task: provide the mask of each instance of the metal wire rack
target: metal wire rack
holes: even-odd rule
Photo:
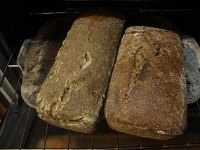
[[[18,100],[11,103],[6,116],[1,126],[0,131],[0,148],[31,149],[84,149],[168,149],[200,149],[200,106],[198,101],[195,103],[188,106],[188,126],[186,131],[183,135],[171,140],[163,141],[154,140],[132,136],[124,134],[111,130],[107,125],[105,121],[100,124],[99,128],[95,133],[91,134],[83,134],[59,128],[51,125],[45,122],[38,117],[34,109],[29,107],[24,102],[20,103],[20,95]],[[13,52],[5,68],[4,73],[2,80],[6,77],[7,71],[9,69],[17,69],[18,66],[10,64],[10,63],[13,58]],[[17,84],[15,88],[15,93],[20,94],[21,73],[20,73]]]

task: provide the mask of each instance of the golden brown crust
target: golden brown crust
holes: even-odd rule
[[[106,15],[102,12],[91,15],[85,15],[77,19],[73,24],[64,42],[62,47],[59,51],[55,62],[42,86],[39,94],[37,98],[37,111],[40,117],[50,123],[64,128],[86,133],[90,133],[94,131],[97,123],[99,119],[99,115],[107,88],[109,79],[116,55],[117,49],[122,32],[124,20],[116,17]]]
[[[165,139],[182,134],[186,126],[186,104],[185,97],[186,93],[185,88],[185,83],[183,73],[183,57],[180,37],[172,32],[156,28],[135,26],[137,27],[131,27],[126,30],[121,42],[115,66],[112,74],[107,97],[105,110],[106,118],[110,127],[119,131],[135,135],[158,139]]]

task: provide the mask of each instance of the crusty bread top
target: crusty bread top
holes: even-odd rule
[[[171,135],[182,134],[186,126],[186,92],[184,75],[183,70],[183,55],[180,37],[176,34],[170,31],[151,27],[139,26],[135,26],[127,28],[122,39],[117,58],[112,75],[109,87],[106,105],[106,117],[110,123],[117,122],[129,125],[138,128],[152,130],[159,133]],[[126,131],[131,130],[127,128]]]
[[[52,123],[59,122],[55,119],[59,119],[60,126],[78,131],[87,132],[93,131],[98,120],[103,101],[114,62],[122,32],[124,20],[117,17],[110,16],[106,13],[100,12],[87,15],[86,14],[76,19],[67,35],[66,39],[63,42],[62,48],[59,51],[55,62],[43,84],[37,98],[37,111],[40,117]]]

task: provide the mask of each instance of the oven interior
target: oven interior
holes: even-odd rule
[[[64,17],[69,20],[69,27],[79,14],[87,10],[98,9],[104,9],[121,11],[126,17],[126,27],[133,25],[142,25],[158,27],[158,24],[154,24],[154,16],[165,18],[171,22],[175,28],[168,28],[177,31],[178,33],[191,35],[200,45],[200,25],[199,21],[200,13],[200,9],[195,1],[180,2],[178,1],[167,1],[163,2],[154,0],[116,1],[80,1],[76,0],[66,1],[59,0],[29,1],[11,1],[3,2],[0,8],[0,31],[4,42],[1,46],[1,53],[5,56],[6,60],[1,62],[1,68],[3,75],[0,81],[0,88],[5,78],[9,81],[14,90],[11,103],[6,102],[2,96],[1,100],[6,109],[5,113],[2,117],[0,129],[0,148],[5,149],[9,148],[20,149],[91,149],[175,149],[200,149],[200,100],[192,104],[188,104],[188,126],[186,132],[182,135],[170,140],[162,141],[155,140],[133,136],[117,132],[112,130],[107,126],[106,121],[102,121],[95,133],[91,134],[83,134],[59,128],[45,122],[38,117],[35,110],[24,103],[20,95],[20,87],[22,74],[16,63],[16,59],[21,46],[24,40],[35,36],[40,27],[47,21],[55,18]],[[160,22],[159,27],[166,27],[165,23]]]

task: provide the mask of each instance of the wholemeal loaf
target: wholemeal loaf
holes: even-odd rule
[[[74,22],[65,39],[61,48],[56,56],[56,60],[42,86],[37,98],[36,106],[39,117],[53,125],[72,130],[85,133],[90,133],[94,131],[98,122],[100,119],[100,113],[107,88],[109,79],[114,63],[118,47],[122,32],[124,22],[123,18],[117,15],[99,11],[94,11],[85,13]]]
[[[22,78],[21,93],[22,97],[26,103],[30,106],[35,108],[35,105],[36,97],[40,89],[41,85],[46,77],[49,71],[55,60],[55,56],[56,56],[59,49],[62,45],[62,41],[63,41],[67,33],[67,29],[69,29],[69,22],[66,18],[62,18],[60,19],[56,19],[49,21],[42,26],[34,39],[29,39],[25,40],[21,48],[18,56],[17,63],[20,67],[22,71],[23,75]]]
[[[140,26],[134,26],[128,28],[125,32],[121,42],[117,58],[111,78],[108,91],[105,107],[105,115],[109,126],[115,130],[133,135],[150,138],[164,140],[182,134],[186,127],[186,92],[184,76],[183,61],[183,55],[181,41],[178,35],[170,31],[156,28]]]

